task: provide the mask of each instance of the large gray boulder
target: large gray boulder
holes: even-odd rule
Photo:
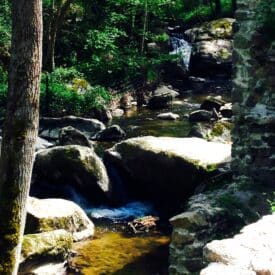
[[[96,119],[91,119],[79,117],[71,116],[64,116],[66,117],[56,118],[49,118],[45,117],[40,119],[40,128],[39,132],[41,137],[47,139],[57,140],[59,137],[61,128],[69,126],[71,126],[82,132],[89,137],[93,136],[94,135],[98,132],[105,129],[105,125],[103,123]]]
[[[204,257],[207,262],[213,262],[199,274],[203,275],[220,274],[221,270],[225,274],[233,274],[235,273],[228,273],[235,271],[236,274],[275,274],[275,239],[274,235],[275,225],[275,214],[266,216],[257,222],[244,227],[239,234],[230,239],[218,240],[220,241],[215,240],[206,245],[204,249]]]
[[[147,137],[132,138],[117,144],[111,149],[106,151],[105,158],[108,163],[118,170],[120,175],[126,175],[125,183],[133,195],[145,199],[149,199],[158,202],[171,202],[171,205],[181,202],[192,192],[200,182],[210,176],[213,171],[220,165],[229,162],[231,157],[231,146],[227,144],[221,144],[207,141],[197,138],[181,138],[159,137],[145,136]]]
[[[197,27],[188,30],[184,33],[187,36],[188,40],[192,42],[193,47],[190,65],[191,67],[191,71],[200,73],[200,75],[204,74],[208,75],[212,73],[231,73],[232,60],[233,44],[233,24],[235,21],[235,19],[229,18],[224,18],[204,23]]]
[[[62,185],[70,185],[79,191],[93,202],[103,202],[106,198],[110,196],[111,188],[106,169],[102,161],[91,148],[77,145],[68,145],[66,146],[60,146],[44,150],[36,154],[34,169],[34,185],[43,182],[47,182],[54,187]]]
[[[92,222],[85,213],[79,206],[72,202],[67,200],[59,199],[37,199],[33,197],[29,197],[27,207],[27,216],[25,234],[34,234],[58,230],[62,229],[71,234],[74,241],[78,241],[86,239],[94,235],[94,226]]]

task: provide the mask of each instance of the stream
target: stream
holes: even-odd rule
[[[72,259],[71,265],[74,269],[85,275],[111,274],[132,275],[149,275],[156,274],[163,275],[168,274],[168,264],[169,246],[171,230],[166,220],[159,229],[148,233],[138,234],[129,233],[127,222],[139,217],[150,215],[157,216],[159,215],[150,203],[145,202],[131,201],[120,207],[114,208],[107,206],[94,207],[78,194],[72,192],[72,199],[82,207],[95,224],[96,232],[93,240],[88,240],[75,245],[74,250],[77,251],[77,256]],[[141,108],[134,107],[127,111],[125,115],[119,118],[115,118],[111,123],[120,125],[127,133],[127,138],[147,135],[160,136],[183,137],[187,136],[191,127],[187,114],[194,110],[198,109],[205,95],[185,95],[184,98],[175,99],[169,108],[158,111],[149,110],[145,107]],[[180,115],[180,119],[175,121],[161,120],[155,117],[160,113],[166,112],[173,112]],[[105,149],[112,147],[116,143],[108,142],[99,142],[95,144],[95,149],[98,154],[102,156]]]

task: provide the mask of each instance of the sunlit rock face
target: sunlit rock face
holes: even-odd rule
[[[234,274],[234,273],[228,273],[234,270],[236,274],[275,274],[275,238],[274,234],[275,226],[275,214],[266,216],[256,223],[247,226],[242,229],[240,234],[234,236],[234,238],[217,241],[213,241],[206,245],[203,251],[205,260],[212,263],[199,274],[203,275],[208,275],[217,274],[222,271],[222,274]]]
[[[230,162],[231,156],[231,145],[219,143],[211,142],[198,138],[182,138],[160,137],[146,136],[142,137],[129,139],[117,144],[105,153],[105,159],[109,166],[117,170],[119,174],[125,177],[125,184],[132,195],[142,199],[147,199],[163,206],[167,210],[174,205],[178,205],[194,191],[197,185],[215,173],[218,167]]]
[[[274,166],[275,146],[275,57],[275,28],[271,18],[274,18],[275,6],[274,1],[270,0],[260,1],[249,1],[241,0],[239,3],[239,9],[236,14],[239,30],[236,35],[234,43],[235,75],[233,94],[233,110],[235,118],[235,129],[233,133],[233,162],[232,167],[235,171],[235,177],[238,182],[251,182],[275,186],[275,170]]]

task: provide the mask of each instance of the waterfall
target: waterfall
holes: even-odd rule
[[[192,47],[190,43],[185,40],[182,34],[172,33],[170,36],[170,45],[171,49],[170,54],[178,55],[181,57],[182,65],[185,68],[183,69],[189,70],[190,58],[191,60]]]

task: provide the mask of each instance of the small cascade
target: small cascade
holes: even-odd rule
[[[183,35],[181,34],[175,33],[171,33],[170,38],[170,45],[171,49],[170,54],[179,55],[180,55],[184,69],[189,70],[190,60],[191,59],[192,47],[190,43],[185,40]]]

